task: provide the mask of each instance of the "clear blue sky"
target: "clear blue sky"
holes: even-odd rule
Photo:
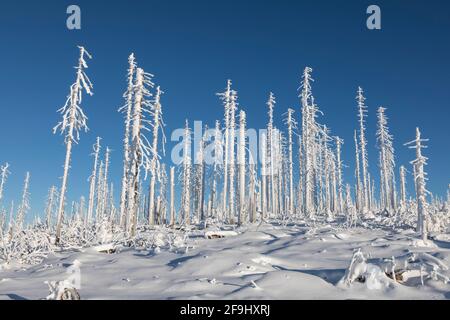
[[[89,155],[96,136],[103,136],[103,144],[113,148],[111,178],[118,188],[121,174],[123,122],[116,109],[122,105],[128,54],[134,52],[141,67],[156,75],[155,80],[165,91],[163,103],[168,132],[183,125],[184,119],[203,120],[211,125],[223,115],[222,105],[214,94],[224,89],[228,78],[232,79],[241,104],[247,112],[249,127],[260,128],[266,124],[266,101],[270,90],[277,96],[276,120],[281,127],[281,116],[288,107],[294,107],[299,117],[299,102],[297,96],[301,71],[306,65],[313,68],[315,81],[313,91],[319,106],[326,115],[320,120],[345,140],[343,159],[348,166],[345,173],[347,180],[351,182],[354,165],[353,131],[357,125],[355,96],[358,84],[365,89],[369,110],[368,137],[371,174],[378,178],[377,155],[375,144],[376,108],[381,105],[386,107],[395,141],[397,163],[408,165],[415,153],[403,147],[403,143],[413,139],[416,125],[420,127],[424,136],[431,139],[425,152],[428,157],[429,189],[443,196],[450,181],[449,126],[450,76],[450,2],[444,0],[412,1],[320,1],[256,0],[136,1],[74,1],[48,0],[44,1],[10,1],[2,3],[0,13],[0,84],[1,90],[0,163],[10,162],[12,174],[7,184],[6,201],[19,198],[25,171],[31,171],[32,214],[42,210],[48,188],[53,184],[60,185],[65,149],[62,136],[52,134],[52,128],[60,119],[57,109],[62,106],[74,77],[74,67],[78,53],[76,45],[84,45],[93,56],[88,73],[94,84],[94,96],[85,98],[83,107],[89,118],[90,132],[81,135],[81,143],[74,148],[72,168],[69,181],[69,201],[87,193],[92,161]],[[76,2],[82,9],[82,31],[66,30],[66,7]],[[366,27],[366,7],[377,3],[382,9],[382,31],[369,31]]]

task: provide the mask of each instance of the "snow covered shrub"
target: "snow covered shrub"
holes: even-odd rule
[[[125,238],[125,234],[119,230],[115,230],[110,223],[106,219],[102,219],[99,223],[91,224],[86,224],[86,222],[79,218],[75,218],[63,224],[61,233],[62,235],[59,245],[64,249],[79,249],[104,244],[110,244],[108,243],[116,244],[123,243]]]
[[[408,253],[408,254],[390,259],[386,259],[379,265],[385,270],[386,274],[390,274],[394,273],[401,278],[399,279],[403,282],[408,279],[408,275],[415,272],[421,275],[420,276],[423,285],[424,280],[431,279],[437,281],[441,281],[447,284],[450,280],[444,273],[449,270],[448,266],[438,258],[428,253],[422,252],[417,253]]]
[[[54,246],[52,243],[51,238],[47,232],[45,227],[38,225],[34,227],[30,227],[19,232],[12,232],[8,235],[4,236],[2,244],[0,247],[0,259],[7,263],[16,262],[22,264],[33,265],[41,263],[48,255],[54,251]]]
[[[59,245],[66,249],[79,249],[93,245],[97,244],[97,236],[96,229],[95,225],[88,225],[87,227],[81,219],[75,219],[63,224],[61,232],[62,235]]]
[[[356,281],[360,282],[364,282],[363,274],[365,273],[367,269],[366,258],[359,248],[353,255],[349,268],[347,269],[343,279],[343,282],[348,285]]]
[[[450,216],[449,212],[435,209],[433,211],[430,207],[429,209],[429,213],[427,221],[428,227],[428,231],[430,232],[443,233],[450,231],[449,229],[450,225]]]
[[[353,255],[350,265],[339,284],[348,286],[356,282],[365,283],[368,289],[381,289],[391,287],[394,282],[406,285],[415,285],[416,282],[408,283],[408,277],[420,277],[420,281],[423,285],[425,280],[429,279],[446,283],[450,282],[449,277],[445,274],[449,269],[445,263],[438,258],[430,254],[424,252],[416,253],[412,252],[401,256],[382,259],[375,259],[369,264],[366,257],[359,248]]]
[[[136,236],[130,240],[125,244],[139,250],[146,250],[153,249],[158,251],[161,249],[176,250],[182,248],[186,248],[188,245],[188,234],[183,232],[165,228],[160,228],[156,229],[148,230],[142,229],[138,229]]]

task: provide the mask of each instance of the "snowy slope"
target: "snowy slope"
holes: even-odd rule
[[[386,277],[387,286],[371,290],[367,284],[355,282],[350,285],[339,283],[350,263],[355,249],[360,248],[365,254],[370,256],[369,261],[376,262],[383,258],[402,256],[410,252],[429,252],[439,263],[450,265],[450,244],[445,238],[433,241],[434,247],[415,247],[415,234],[411,231],[396,233],[390,231],[358,229],[347,230],[326,226],[311,229],[302,225],[283,226],[267,224],[260,226],[254,225],[244,229],[237,230],[239,234],[227,233],[225,238],[209,239],[197,236],[190,237],[193,247],[178,253],[165,250],[138,251],[128,248],[121,248],[119,253],[111,254],[99,253],[94,247],[80,252],[55,253],[40,265],[25,268],[11,267],[0,271],[0,299],[44,299],[49,293],[45,280],[63,280],[68,277],[67,270],[77,259],[81,264],[81,299],[450,299],[450,284],[426,278],[422,286],[419,273],[412,271],[409,278],[403,284],[399,284]],[[444,275],[450,276],[448,269]]]

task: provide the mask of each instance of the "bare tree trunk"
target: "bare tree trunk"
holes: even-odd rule
[[[153,133],[152,154],[151,165],[150,169],[151,179],[149,191],[149,224],[150,226],[154,225],[154,221],[155,211],[154,206],[155,198],[154,200],[155,195],[156,173],[156,169],[158,153],[158,138],[160,123],[160,116],[161,108],[160,99],[162,92],[158,85],[155,100],[153,114]]]
[[[68,175],[70,164],[71,153],[72,147],[72,140],[68,139],[66,146],[66,154],[64,166],[64,171],[60,195],[57,218],[56,231],[56,243],[58,244],[60,243],[62,223],[63,221],[64,213],[65,197],[67,185]]]
[[[401,166],[400,169],[400,194],[401,200],[400,202],[401,210],[405,210],[406,206],[406,170],[404,166]]]
[[[89,197],[88,212],[86,222],[88,224],[92,223],[91,222],[94,209],[95,195],[96,182],[97,172],[98,163],[100,148],[100,137],[97,137],[96,143],[94,146],[94,165],[92,173],[90,179],[90,190]]]

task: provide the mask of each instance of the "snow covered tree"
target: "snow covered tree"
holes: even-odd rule
[[[348,227],[352,227],[356,222],[356,213],[352,200],[351,193],[351,189],[349,184],[346,184],[346,192],[345,203],[345,207],[344,209],[347,217]]]
[[[169,208],[170,214],[170,220],[169,225],[173,227],[175,226],[175,167],[171,167],[170,170],[170,210]]]
[[[81,218],[79,219],[85,219],[86,205],[86,201],[84,196],[81,196],[80,199],[78,209],[77,215]]]
[[[363,203],[362,201],[363,209],[363,213],[367,213],[370,209],[369,196],[370,181],[368,177],[369,173],[369,168],[367,148],[367,143],[365,135],[366,128],[365,127],[365,119],[367,116],[367,107],[365,104],[366,99],[363,94],[364,94],[362,87],[358,87],[357,97],[356,97],[358,105],[359,132],[359,143],[361,152],[362,172],[362,185]]]
[[[287,114],[286,124],[288,128],[288,149],[289,155],[288,154],[289,177],[289,214],[292,215],[294,211],[294,198],[293,163],[293,135],[296,128],[297,124],[293,116],[294,110],[289,107]]]
[[[228,215],[228,221],[230,224],[234,224],[235,214],[235,187],[236,179],[235,175],[236,167],[235,153],[236,127],[237,96],[237,91],[231,90],[230,102],[229,111],[230,112],[229,119],[229,176],[229,192]]]
[[[216,205],[217,199],[217,187],[219,182],[220,172],[224,167],[223,162],[223,149],[224,147],[223,142],[220,125],[220,123],[217,119],[214,132],[214,162],[211,177],[212,175],[212,184],[210,197],[211,209],[213,216],[217,219],[217,203]]]
[[[363,206],[364,197],[363,192],[361,180],[360,157],[359,142],[358,144],[357,136],[357,132],[355,129],[354,133],[355,153],[355,168],[356,190],[355,195],[356,203],[356,207],[358,212],[362,212]]]
[[[158,170],[159,192],[157,206],[155,214],[155,218],[158,224],[162,225],[163,224],[167,224],[167,210],[168,206],[167,189],[169,183],[166,169],[166,165],[163,163],[159,166]]]
[[[265,219],[267,216],[267,202],[268,198],[267,191],[267,177],[268,173],[267,162],[267,137],[266,133],[263,133],[261,137],[261,144],[260,142],[261,149],[261,205],[262,219]]]
[[[275,136],[275,131],[273,121],[274,116],[273,115],[276,102],[274,94],[270,92],[268,101],[267,101],[269,121],[267,127],[267,156],[266,160],[269,162],[269,167],[268,178],[270,182],[269,194],[270,212],[273,214],[277,214],[277,196],[276,191],[275,168],[276,165],[275,160],[275,145],[276,141]]]
[[[30,173],[28,172],[27,171],[26,176],[24,182],[24,186],[20,205],[18,209],[16,221],[16,225],[17,229],[18,232],[22,231],[25,218],[26,215],[30,208],[30,198],[29,200],[30,195],[29,191],[30,177]]]
[[[100,222],[102,221],[104,200],[103,202],[104,196],[104,163],[101,159],[99,167],[97,183],[96,190],[97,199],[96,204],[96,213],[95,218],[96,222]]]
[[[314,114],[315,112],[314,99],[312,95],[311,84],[314,81],[311,76],[312,68],[306,67],[303,73],[301,87],[301,93],[300,95],[302,107],[301,111],[302,113],[302,129],[303,157],[304,190],[304,212],[305,216],[314,217],[315,211],[315,203],[314,199],[315,187],[314,181],[315,153],[315,118]]]
[[[402,211],[405,210],[406,206],[406,169],[403,165],[401,166],[400,167],[400,207]]]
[[[127,192],[129,188],[130,155],[130,132],[132,120],[133,105],[134,83],[134,78],[137,66],[135,60],[133,52],[128,59],[129,66],[127,74],[127,78],[128,86],[126,92],[124,93],[125,103],[123,107],[118,110],[125,113],[125,132],[123,141],[124,145],[124,150],[123,169],[121,185],[120,206],[120,219],[119,224],[124,230],[126,226],[127,200]]]
[[[101,213],[102,217],[106,216],[107,214],[109,196],[108,191],[109,193],[109,187],[108,178],[110,162],[110,155],[111,149],[108,147],[106,147],[105,158],[105,163],[103,176],[102,187],[102,200],[103,202],[102,207],[102,211]]]
[[[305,178],[304,173],[304,165],[303,148],[302,150],[303,145],[301,136],[299,134],[298,139],[298,162],[299,174],[297,190],[297,208],[296,212],[297,214],[306,212],[304,210],[304,182]],[[333,170],[332,173],[334,172]]]
[[[116,209],[114,197],[114,185],[111,181],[108,191],[108,203],[106,212],[109,214],[109,221],[111,226],[110,229],[113,229],[113,226],[115,222],[116,213],[117,209]],[[80,202],[80,216],[83,216],[83,211],[84,211],[83,207],[85,200],[84,202],[84,197],[81,197]]]
[[[6,164],[0,167],[0,206],[3,198],[4,189],[6,182],[8,176],[10,172],[9,173],[8,167],[9,169],[9,165],[7,162]],[[1,210],[1,205],[0,208]]]
[[[185,223],[188,227],[190,224],[190,206],[191,173],[192,168],[191,151],[191,131],[189,127],[188,121],[186,120],[184,135],[183,165],[182,180],[182,202],[181,206],[182,210],[182,217]]]
[[[257,202],[257,172],[256,167],[255,160],[251,158],[251,154],[250,152],[249,167],[249,188],[248,211],[249,219],[251,223],[252,223],[256,222]]]
[[[52,218],[56,208],[56,204],[58,199],[58,192],[56,186],[52,186],[49,190],[47,200],[45,212],[46,216],[46,226],[49,230],[50,229],[52,225]]]
[[[153,105],[149,99],[151,95],[149,88],[153,88],[152,75],[147,73],[141,68],[137,68],[134,89],[134,104],[132,122],[131,138],[130,161],[130,172],[128,198],[128,230],[130,237],[134,237],[136,233],[139,210],[141,202],[140,194],[141,177],[142,169],[144,169],[145,177],[150,166],[150,158],[152,154],[152,150],[148,140],[143,133],[149,130],[147,127],[148,121],[145,115],[151,114],[149,108]]]
[[[380,162],[380,179],[382,192],[381,197],[383,209],[392,213],[392,210],[395,210],[395,196],[394,191],[395,187],[393,182],[394,181],[394,168],[395,164],[394,157],[394,150],[392,141],[393,139],[389,132],[387,125],[387,118],[385,115],[385,108],[379,107],[377,115],[378,117],[378,122],[377,139],[380,152],[379,160]]]
[[[205,145],[206,137],[208,130],[207,126],[205,126],[205,132],[201,138],[199,142],[194,169],[195,167],[194,174],[194,211],[198,222],[204,221],[205,215],[204,201],[205,191],[205,176],[206,172],[205,157]]]
[[[70,166],[72,149],[73,143],[77,144],[79,140],[79,131],[82,130],[88,131],[87,122],[87,118],[80,106],[82,99],[82,94],[84,90],[88,95],[92,95],[92,84],[89,79],[84,70],[88,68],[85,58],[92,58],[90,54],[86,51],[84,47],[79,47],[80,51],[80,55],[78,63],[75,83],[71,85],[69,94],[65,104],[62,108],[58,110],[62,115],[63,119],[53,130],[55,134],[58,130],[62,133],[60,134],[65,134],[66,154],[64,166],[64,173],[62,179],[62,183],[60,191],[60,195],[57,218],[56,235],[56,244],[60,241],[62,223],[64,214],[65,198],[67,187],[68,175]]]
[[[450,213],[450,184],[449,184],[447,189],[447,193],[446,206],[447,213]]]
[[[334,214],[338,213],[338,195],[337,188],[338,190],[337,175],[336,173],[337,169],[336,159],[334,153],[335,152],[330,151],[330,162],[331,182],[331,188],[330,193],[331,191],[332,205],[332,213]]]
[[[159,131],[161,131],[162,143],[161,141],[163,153],[164,151],[165,137],[163,129],[165,125],[162,118],[162,113],[161,96],[163,93],[158,85],[156,89],[156,95],[152,105],[151,106],[151,113],[153,117],[153,122],[150,124],[153,128],[153,139],[151,151],[150,168],[149,167],[150,177],[149,200],[149,224],[154,226],[155,214],[155,192],[157,173],[157,169],[160,165],[158,164],[159,160],[158,148],[159,138]]]
[[[96,185],[97,173],[99,156],[101,145],[100,147],[100,142],[101,138],[97,136],[96,142],[93,147],[94,153],[93,152],[94,160],[94,166],[91,175],[89,179],[90,183],[90,188],[89,197],[88,210],[86,222],[88,224],[91,222],[94,211],[94,206],[96,194],[95,193],[96,189]]]
[[[341,153],[341,145],[343,144],[343,140],[338,137],[335,137],[336,145],[336,152],[337,174],[338,200],[338,204],[337,206],[339,211],[342,212],[344,208],[343,204],[343,181]]]
[[[413,166],[414,170],[414,177],[416,193],[417,209],[417,213],[418,217],[417,222],[417,231],[422,235],[422,239],[425,243],[428,236],[427,221],[428,217],[427,206],[427,201],[426,196],[428,192],[426,189],[426,174],[424,170],[424,167],[427,163],[428,158],[422,155],[422,149],[427,147],[422,144],[428,141],[428,139],[422,139],[420,130],[416,127],[416,139],[405,144],[411,148],[416,150],[416,159],[410,162]]]
[[[227,80],[227,87],[225,92],[217,94],[223,102],[224,108],[224,150],[225,148],[224,155],[225,159],[224,160],[223,192],[222,207],[222,213],[225,217],[227,213],[227,203],[228,181],[229,158],[230,156],[230,121],[231,123],[230,116],[231,103],[232,91],[231,87],[232,83],[231,80]]]
[[[273,146],[274,156],[274,176],[276,184],[275,185],[275,213],[279,216],[284,215],[283,200],[283,180],[284,170],[286,166],[285,147],[285,140],[282,134],[278,129],[273,129],[273,138],[274,142]]]
[[[322,172],[320,179],[321,184],[321,192],[323,193],[321,201],[324,201],[324,210],[327,216],[328,221],[333,221],[333,212],[334,214],[332,203],[333,199],[332,188],[332,179],[333,175],[332,170],[334,170],[334,156],[329,144],[333,140],[330,136],[330,130],[324,125],[322,130],[321,139],[321,153],[320,151],[321,165],[322,167],[320,171]]]
[[[240,194],[239,203],[239,209],[238,224],[241,225],[245,223],[245,207],[246,191],[245,193],[246,185],[245,179],[246,173],[246,117],[246,113],[241,110],[239,116],[239,140],[238,151],[239,183],[239,196]]]

